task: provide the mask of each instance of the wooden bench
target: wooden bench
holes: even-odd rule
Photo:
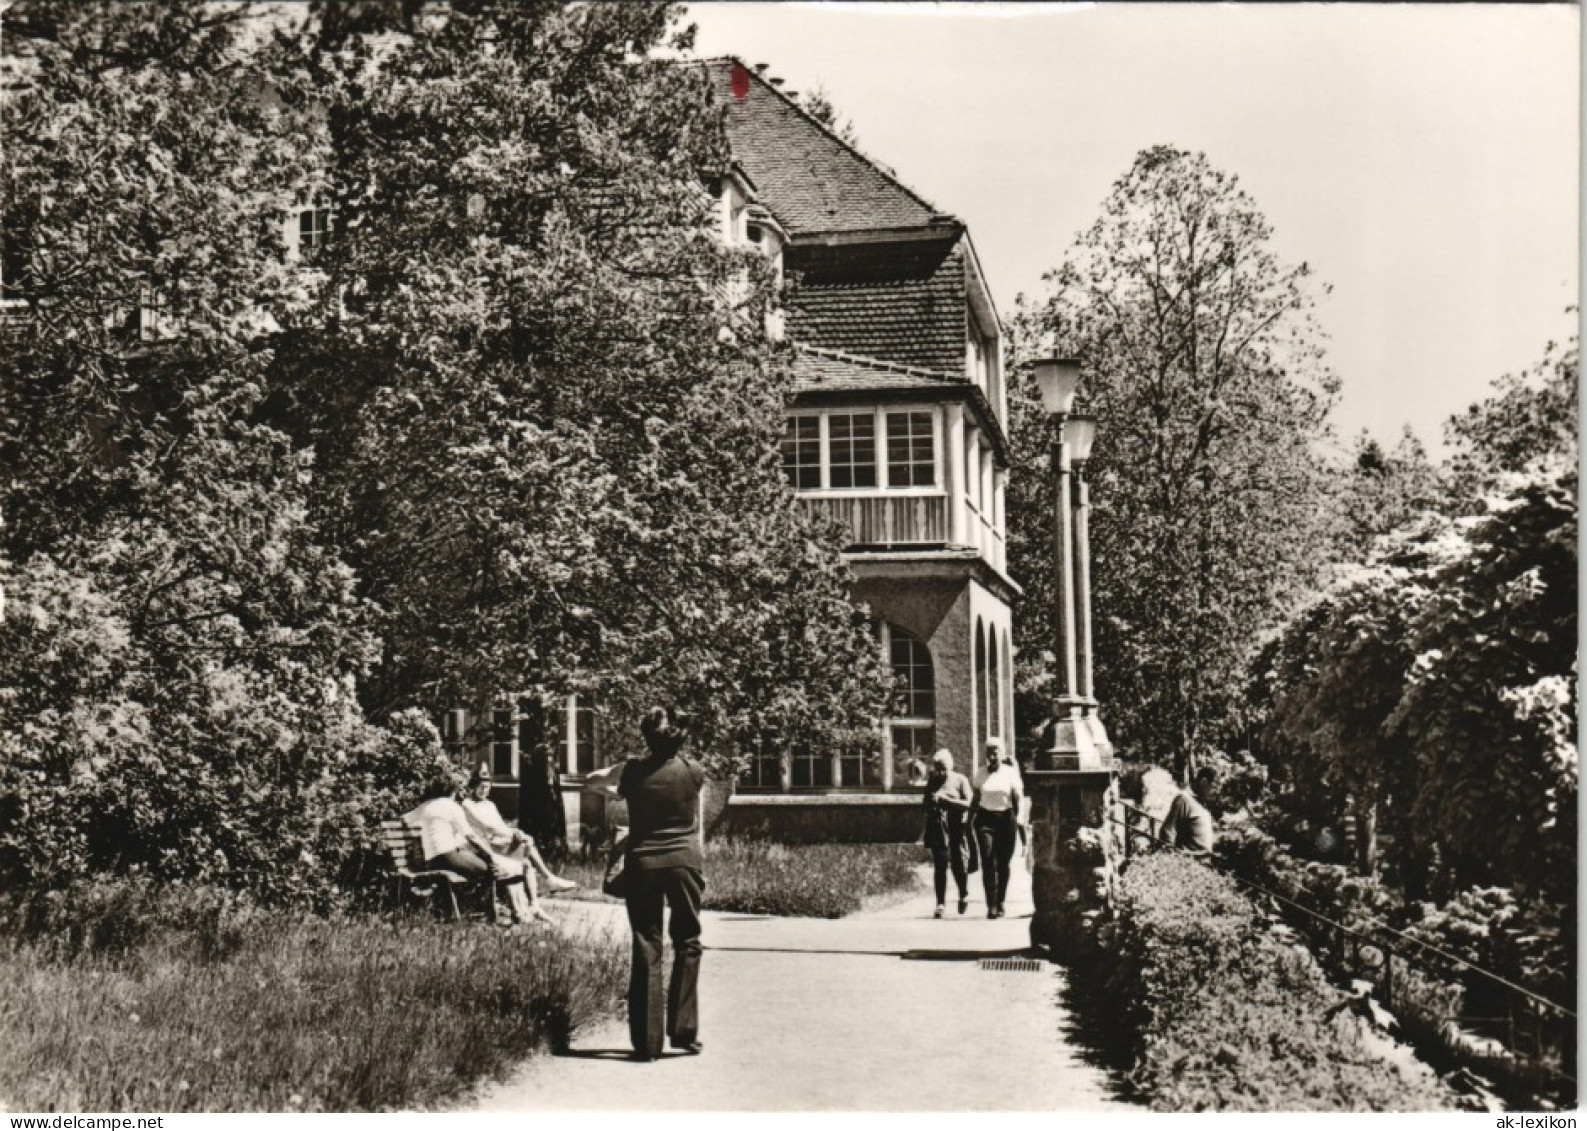
[[[432,900],[438,892],[444,891],[451,919],[456,922],[462,918],[456,889],[471,885],[470,879],[462,874],[443,869],[428,869],[423,866],[424,860],[418,829],[405,823],[400,817],[381,822],[381,836],[391,867],[391,905],[401,906],[405,897],[417,896]],[[496,922],[496,900],[492,890],[488,899],[490,921]]]

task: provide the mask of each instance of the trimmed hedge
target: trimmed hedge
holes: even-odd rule
[[[1129,1079],[1152,1108],[1165,1111],[1212,1110],[1404,1111],[1453,1109],[1453,1100],[1429,1072],[1405,1067],[1386,1058],[1359,1018],[1341,1006],[1347,999],[1329,983],[1305,947],[1280,940],[1230,879],[1186,857],[1163,854],[1137,859],[1121,876],[1118,915],[1101,933],[1105,979],[1134,1062]]]

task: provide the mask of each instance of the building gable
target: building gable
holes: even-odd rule
[[[759,198],[796,241],[803,234],[815,232],[851,232],[955,224],[884,168],[837,137],[749,67],[735,59],[717,59],[706,63],[718,98],[727,107],[727,128],[733,154],[756,183]]]

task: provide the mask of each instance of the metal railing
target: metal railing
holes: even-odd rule
[[[1467,976],[1500,989],[1507,1005],[1503,1016],[1444,1014],[1429,1018],[1447,1054],[1511,1075],[1512,1061],[1524,1060],[1522,1075],[1540,1076],[1555,1086],[1566,1084],[1574,1096],[1576,1078],[1566,1067],[1574,1064],[1577,1015],[1573,1009],[1448,951],[1370,916],[1361,915],[1365,928],[1352,927],[1235,872],[1214,855],[1183,851],[1161,840],[1161,822],[1142,809],[1124,802],[1125,820],[1109,815],[1107,820],[1123,828],[1126,861],[1145,851],[1169,851],[1193,858],[1223,874],[1261,900],[1270,901],[1272,913],[1309,938],[1338,971],[1367,982],[1389,1008],[1408,1020],[1425,1011],[1422,1004],[1410,1001],[1395,979],[1395,965],[1414,967],[1465,989]],[[1495,1051],[1480,1047],[1481,1033],[1502,1033],[1493,1040],[1503,1048]],[[1460,1033],[1475,1034],[1479,1039],[1460,1040]]]

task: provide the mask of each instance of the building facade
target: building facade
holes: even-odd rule
[[[913,840],[919,833],[919,788],[932,750],[946,746],[967,773],[979,770],[989,741],[1013,748],[1011,602],[1019,591],[1006,572],[1004,499],[1008,468],[1002,330],[968,231],[811,115],[755,68],[724,58],[703,63],[726,110],[733,165],[709,184],[718,204],[722,239],[760,247],[787,280],[784,311],[771,332],[785,335],[794,352],[794,393],[781,446],[783,469],[802,503],[848,530],[845,558],[855,575],[855,595],[872,613],[877,648],[891,665],[900,689],[873,751],[864,755],[812,750],[755,751],[723,815],[727,830],[793,840]],[[532,702],[448,715],[443,734],[470,757],[489,757],[504,812],[532,808],[526,790],[559,790],[570,844],[598,839],[606,818],[600,801],[579,793],[584,774],[632,751],[633,737],[572,696],[549,709]]]

